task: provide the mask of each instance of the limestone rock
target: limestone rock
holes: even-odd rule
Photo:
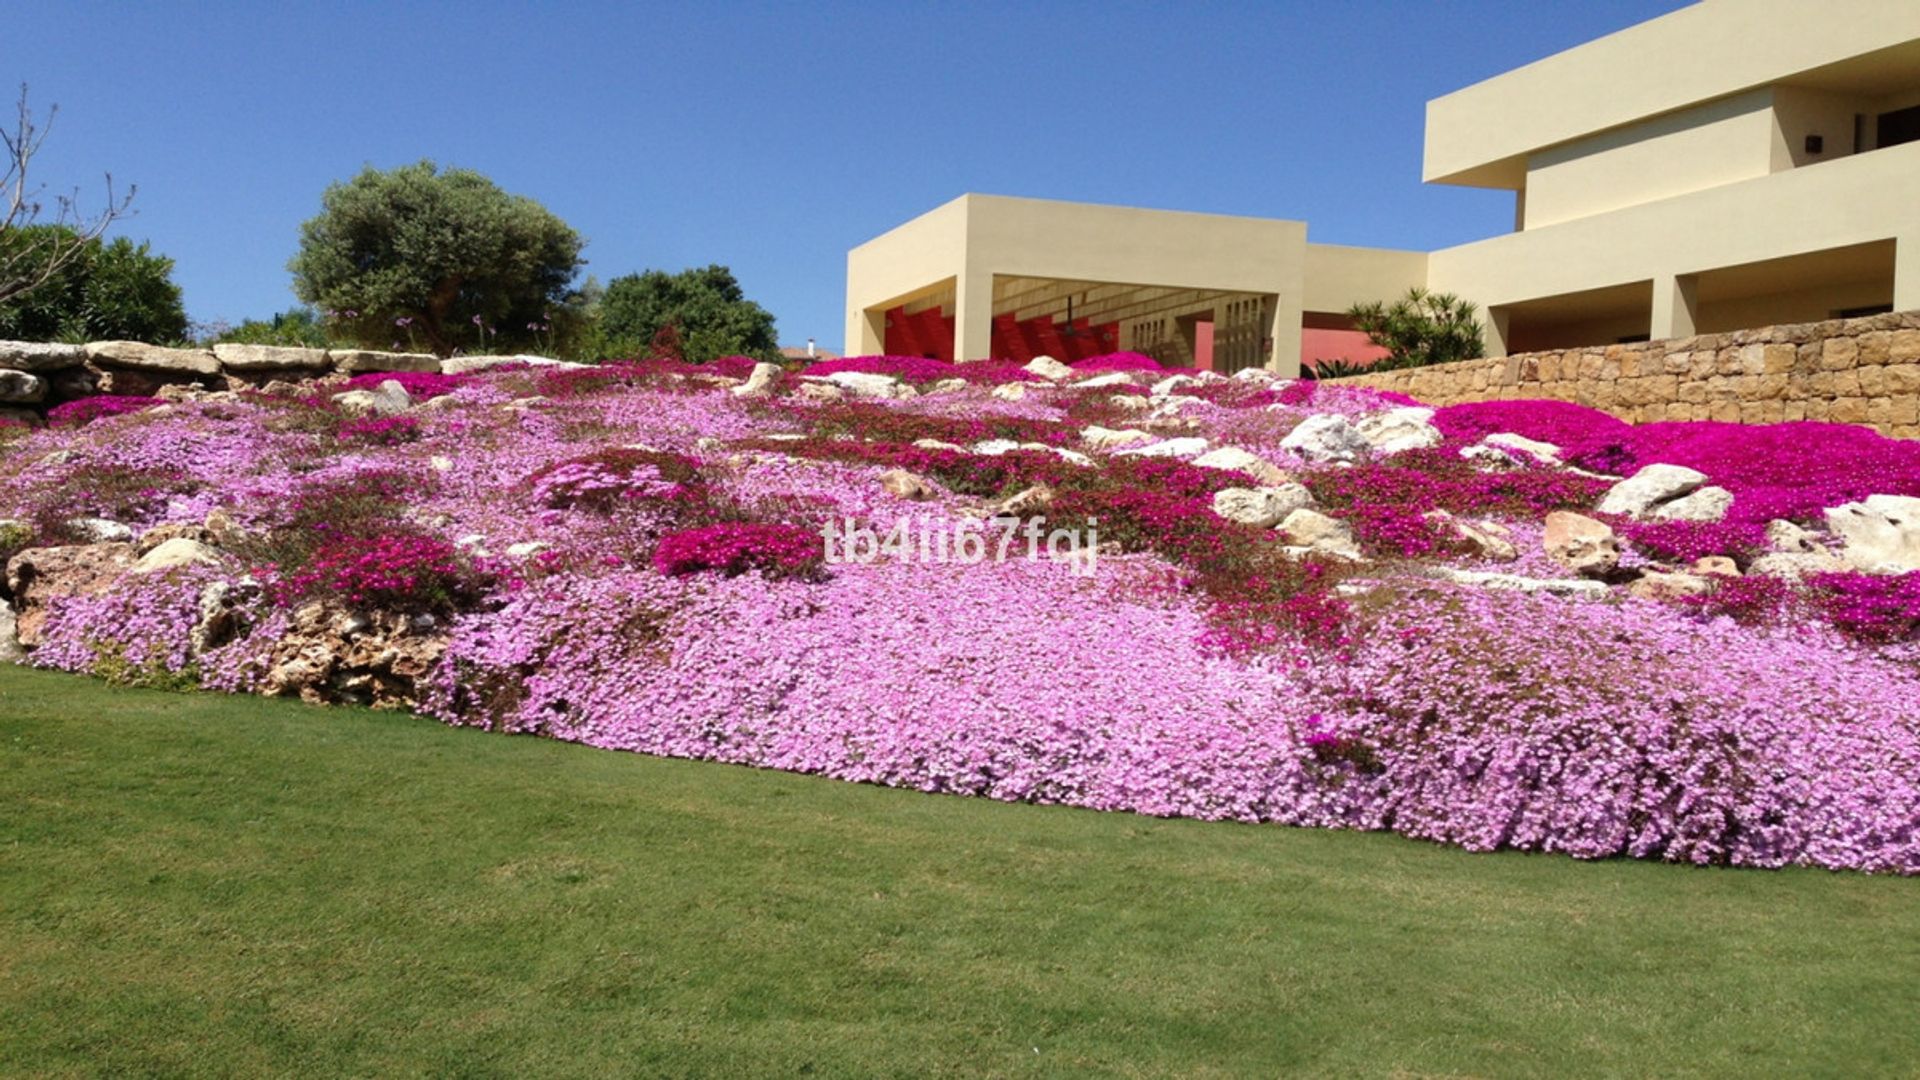
[[[827,382],[856,397],[881,398],[895,398],[909,395],[901,393],[905,388],[896,377],[876,373],[841,371],[825,376]]]
[[[1686,597],[1703,595],[1713,590],[1713,585],[1707,578],[1691,573],[1656,571],[1647,571],[1628,586],[1628,592],[1635,597],[1652,600],[1673,600]]]
[[[405,372],[412,373],[438,373],[442,370],[440,358],[431,354],[385,352],[369,350],[328,349],[327,356],[334,372],[346,375]]]
[[[1820,551],[1825,550],[1821,543],[1819,534],[1785,519],[1776,519],[1769,522],[1766,528],[1766,536],[1771,550],[1775,552],[1796,553]]]
[[[1253,477],[1264,485],[1277,486],[1288,482],[1291,478],[1288,473],[1269,462],[1245,450],[1235,447],[1219,447],[1193,459],[1191,465],[1215,469],[1243,472]]]
[[[1037,484],[1017,492],[993,507],[994,516],[1006,516],[1025,517],[1043,510],[1054,502],[1058,494],[1053,488],[1044,484]]]
[[[1261,528],[1271,528],[1286,520],[1294,511],[1312,506],[1314,501],[1310,492],[1300,484],[1288,482],[1274,487],[1224,489],[1214,495],[1212,505],[1214,512],[1224,519]]]
[[[1201,454],[1207,450],[1208,442],[1205,438],[1194,436],[1167,439],[1144,446],[1126,448],[1115,452],[1114,456],[1173,457],[1186,458]]]
[[[1071,377],[1075,373],[1069,366],[1050,356],[1041,355],[1035,358],[1024,366],[1024,370],[1052,381],[1057,381]]]
[[[1810,575],[1845,572],[1854,568],[1850,563],[1832,552],[1823,549],[1809,552],[1772,552],[1756,559],[1748,566],[1748,575],[1778,577],[1795,583]]]
[[[908,470],[897,468],[887,470],[880,475],[879,482],[882,488],[896,498],[912,501],[923,501],[937,496],[938,488],[928,480]]]
[[[18,642],[30,648],[38,644],[44,625],[48,602],[55,598],[95,595],[119,579],[136,561],[132,543],[113,542],[28,549],[13,557],[6,565],[6,586],[16,608]]]
[[[1281,447],[1312,463],[1353,462],[1369,453],[1372,447],[1367,438],[1345,417],[1335,414],[1319,414],[1306,418],[1281,441]]]
[[[964,378],[949,378],[936,381],[929,387],[927,393],[932,394],[939,394],[956,393],[966,390],[970,384]]]
[[[1280,523],[1279,528],[1294,543],[1315,551],[1357,561],[1362,559],[1350,528],[1347,524],[1309,508],[1292,510]]]
[[[775,381],[782,371],[778,364],[762,362],[756,364],[745,381],[739,385],[730,388],[730,393],[742,397],[756,397],[768,395]]]
[[[447,374],[462,374],[483,371],[505,366],[519,365],[567,370],[588,368],[593,365],[565,361],[529,354],[489,355],[455,357],[440,361],[440,370]]]
[[[135,538],[132,529],[124,524],[103,518],[95,517],[81,517],[70,519],[65,522],[66,527],[76,535],[91,543],[121,543],[130,542]]]
[[[1024,400],[1029,392],[1026,383],[1017,381],[1002,384],[993,388],[990,395],[997,399],[1008,401],[1017,401]]]
[[[842,400],[846,395],[842,388],[831,383],[817,382],[804,382],[795,391],[796,396],[803,399],[822,401]]]
[[[1920,570],[1920,498],[1877,494],[1860,501],[1826,509],[1825,516],[1828,529],[1845,542],[1842,555],[1854,568],[1873,573],[1901,573]]]
[[[417,681],[435,667],[445,650],[447,638],[430,616],[409,617],[391,613],[353,613],[329,604],[314,602],[295,610],[285,634],[276,642],[267,661],[267,673],[258,689],[267,696],[295,695],[314,703],[343,701],[399,709],[413,704]]]
[[[1438,571],[1441,577],[1463,584],[1490,589],[1549,594],[1589,599],[1597,599],[1607,596],[1610,590],[1604,582],[1580,579],[1539,579],[1506,573],[1462,570],[1444,566]]]
[[[1693,573],[1703,575],[1715,575],[1729,577],[1737,577],[1742,575],[1737,563],[1731,558],[1724,556],[1706,556],[1695,560],[1691,568]]]
[[[1562,461],[1562,449],[1554,444],[1530,439],[1514,433],[1493,433],[1480,440],[1480,444],[1498,449],[1528,456],[1544,464],[1559,465]]]
[[[176,349],[126,341],[91,342],[85,347],[87,358],[96,364],[106,367],[120,367],[171,375],[192,376],[214,376],[220,373],[220,363],[212,352],[204,349]]]
[[[412,404],[411,397],[399,381],[385,380],[374,390],[353,390],[333,395],[333,399],[344,415],[357,418],[394,416],[406,411]]]
[[[247,533],[237,522],[229,511],[223,508],[216,508],[207,514],[203,522],[203,526],[207,542],[217,547],[232,548],[246,541]]]
[[[231,371],[246,372],[323,371],[332,367],[332,362],[326,350],[320,349],[232,343],[214,344],[212,351],[223,367]]]
[[[0,599],[0,664],[17,664],[25,662],[25,654],[17,637],[17,620],[13,609],[4,599]]]
[[[527,558],[550,549],[552,545],[545,541],[535,540],[519,542],[508,546],[505,550],[506,555],[517,558]]]
[[[1155,437],[1150,433],[1136,429],[1112,429],[1096,425],[1087,427],[1081,434],[1083,442],[1092,449],[1104,450],[1153,441]]]
[[[77,368],[85,362],[87,355],[85,347],[71,344],[7,341],[0,341],[0,368],[39,373],[45,373]]]
[[[40,376],[23,371],[0,368],[0,402],[22,404],[38,403],[46,397],[48,387],[47,381]]]
[[[1071,385],[1077,388],[1091,389],[1125,385],[1135,385],[1136,379],[1132,372],[1116,371],[1096,375],[1075,381]]]
[[[1156,397],[1164,397],[1170,395],[1183,386],[1196,385],[1200,381],[1193,376],[1185,374],[1175,374],[1160,380],[1152,385],[1149,391],[1150,395]]]
[[[950,442],[928,438],[916,439],[913,444],[916,448],[957,452],[967,452],[965,447]]]
[[[215,549],[199,541],[185,537],[176,537],[164,541],[142,555],[129,572],[140,574],[149,574],[189,565],[223,566],[225,561]]]
[[[1474,521],[1460,518],[1444,510],[1436,510],[1426,513],[1425,518],[1471,546],[1478,557],[1498,561],[1512,561],[1518,558],[1518,550],[1511,540],[1510,530],[1496,522],[1489,520]]]
[[[1108,399],[1113,406],[1122,410],[1133,411],[1147,410],[1153,407],[1153,402],[1150,398],[1135,394],[1117,394]]]
[[[1376,454],[1389,455],[1438,445],[1443,439],[1442,434],[1432,422],[1434,412],[1431,408],[1408,406],[1388,410],[1382,413],[1363,418],[1355,427]]]
[[[1667,464],[1652,464],[1641,469],[1630,478],[1615,484],[1603,498],[1598,507],[1599,512],[1642,517],[1657,505],[1678,499],[1700,489],[1708,479],[1704,474],[1686,467]]]
[[[1617,569],[1621,555],[1619,540],[1612,528],[1600,521],[1568,511],[1555,511],[1546,516],[1543,543],[1549,555],[1562,565],[1587,577],[1605,577]]]
[[[1686,496],[1653,506],[1648,515],[1657,520],[1668,520],[1706,522],[1716,522],[1722,520],[1731,508],[1734,500],[1733,494],[1726,489],[1716,486],[1703,486]]]

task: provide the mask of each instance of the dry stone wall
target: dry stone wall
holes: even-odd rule
[[[1761,423],[1808,420],[1865,424],[1892,438],[1920,438],[1920,312],[1906,312],[1648,342],[1531,353],[1342,378],[1329,382],[1398,391],[1433,406],[1494,400],[1547,398],[1573,402],[1609,412],[1627,421],[1713,420]]]
[[[299,381],[337,374],[352,375],[373,372],[438,372],[443,362],[432,355],[229,344],[203,348],[171,348],[126,341],[93,342],[85,345],[0,341],[0,419],[34,420],[54,404],[96,394],[151,395],[168,386],[196,386],[218,390],[257,386],[276,380]]]

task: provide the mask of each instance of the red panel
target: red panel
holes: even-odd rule
[[[885,337],[883,348],[885,354],[899,356],[921,356],[952,362],[955,331],[954,318],[944,315],[942,308],[933,308],[908,316],[903,306],[885,312]]]

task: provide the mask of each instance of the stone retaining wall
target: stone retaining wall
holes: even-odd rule
[[[48,408],[61,402],[96,394],[152,395],[165,386],[195,386],[218,389],[258,386],[275,380],[302,381],[333,375],[351,375],[375,372],[439,372],[444,363],[433,355],[353,350],[222,344],[208,348],[170,348],[125,341],[94,342],[85,345],[0,341],[0,419],[34,420]],[[472,366],[491,357],[446,362]]]
[[[1539,352],[1327,380],[1331,383],[1398,391],[1432,406],[1493,400],[1546,398],[1570,401],[1606,411],[1628,421],[1715,420],[1757,423],[1810,420],[1865,424],[1890,437],[1920,438],[1920,312],[1906,312],[1639,343]]]

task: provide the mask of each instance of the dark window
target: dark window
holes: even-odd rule
[[[1880,114],[1877,119],[1877,147],[1883,148],[1920,140],[1920,106],[1911,107]]]

